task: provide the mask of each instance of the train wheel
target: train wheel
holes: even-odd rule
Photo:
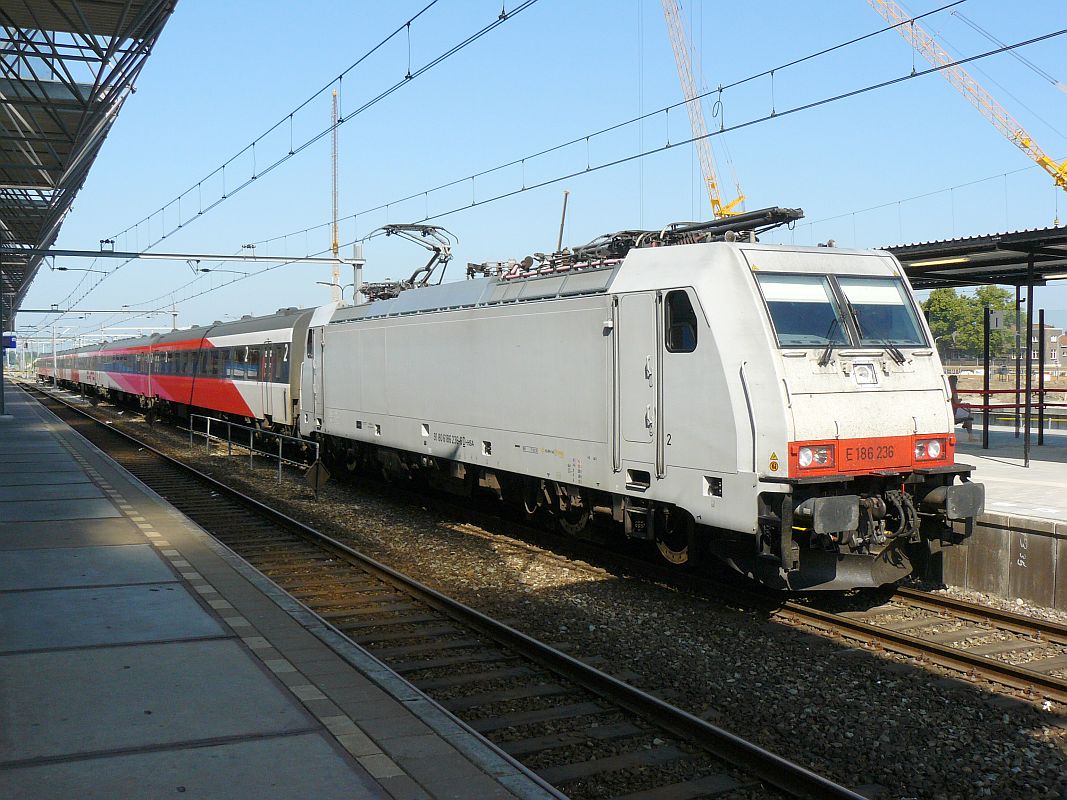
[[[344,452],[343,462],[345,470],[350,474],[356,473],[360,467],[360,460],[358,452],[353,448],[349,448]]]
[[[558,525],[562,532],[568,535],[575,536],[580,535],[585,529],[590,519],[590,512],[585,497],[581,506],[576,506],[566,501],[561,497],[555,516]]]
[[[669,564],[681,567],[689,567],[695,565],[698,555],[695,521],[689,513],[679,508],[660,508],[655,511],[654,540],[661,557]]]

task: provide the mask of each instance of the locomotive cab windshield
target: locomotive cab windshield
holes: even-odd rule
[[[763,273],[756,275],[780,348],[834,347],[852,345],[895,349],[901,347],[926,347],[927,343],[906,289],[899,279],[851,276],[774,274]]]
[[[906,294],[905,288],[899,279],[839,277],[837,282],[853,317],[860,345],[907,347],[926,346],[926,342],[917,321],[914,306]]]

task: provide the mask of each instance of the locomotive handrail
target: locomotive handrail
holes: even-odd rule
[[[741,362],[739,373],[741,383],[744,395],[749,418],[752,437],[752,469],[753,473],[757,473],[757,448],[758,444],[757,433],[757,425],[752,405],[752,400],[747,378],[746,369],[747,362]]]

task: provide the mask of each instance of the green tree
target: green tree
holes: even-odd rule
[[[981,357],[983,350],[983,309],[987,304],[992,310],[1007,311],[1013,307],[1013,298],[1009,290],[996,286],[984,286],[977,289],[973,295],[959,294],[954,288],[934,289],[922,306],[941,353],[952,351],[971,357]],[[1006,326],[991,333],[990,342],[991,356],[1002,356],[1010,352],[1014,335],[1014,319],[1006,315]]]

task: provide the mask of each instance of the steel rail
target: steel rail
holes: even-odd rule
[[[1014,632],[1033,636],[1048,642],[1067,644],[1067,625],[1051,621],[1034,618],[977,603],[905,587],[899,587],[896,591],[893,599],[911,605],[934,611],[948,611],[959,617],[977,622],[991,622],[1000,628]]]
[[[988,678],[1000,683],[1034,695],[1038,689],[1043,696],[1062,703],[1067,702],[1067,680],[1046,675],[1015,665],[971,653],[873,624],[847,618],[834,613],[808,607],[792,602],[786,602],[776,614],[781,618],[791,618],[797,622],[813,626],[830,633],[861,641],[877,643],[885,649],[924,660],[977,677]]]
[[[714,755],[794,797],[827,798],[831,800],[863,800],[863,796],[826,778],[594,668],[409,577],[275,509],[162,452],[132,435],[108,425],[82,409],[48,393],[38,392],[46,397],[204,482],[242,504],[324,546],[430,606],[542,665],[565,676],[580,686],[656,723]]]

